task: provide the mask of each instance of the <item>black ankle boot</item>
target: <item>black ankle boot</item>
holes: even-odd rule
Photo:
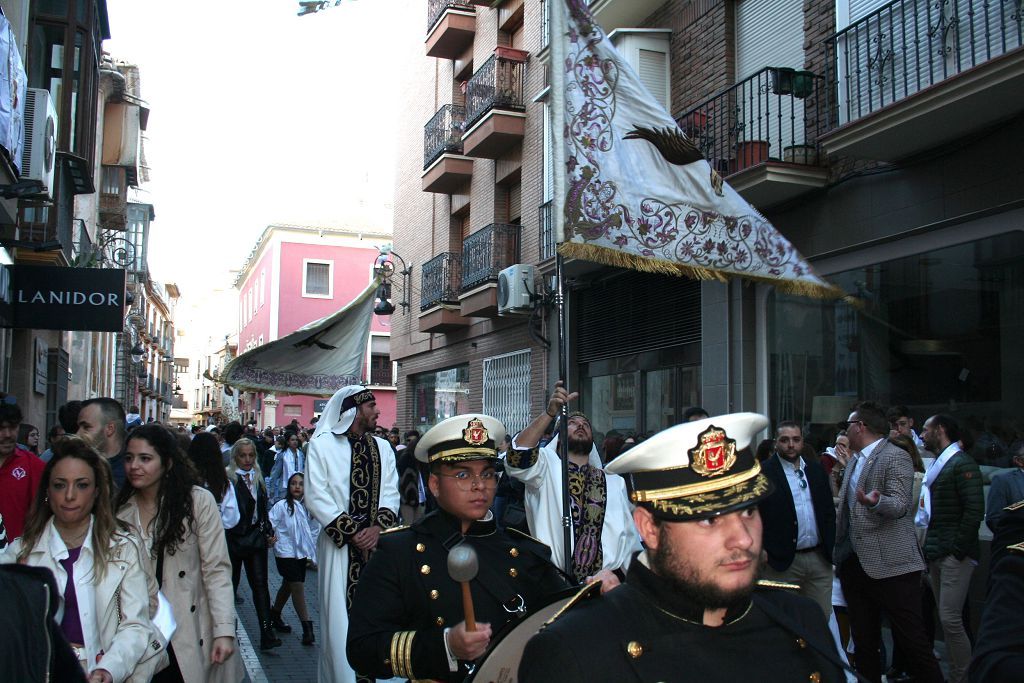
[[[284,633],[291,633],[293,628],[282,621],[280,613],[273,610],[270,613],[271,618],[270,620],[272,625],[275,630]]]
[[[282,645],[282,641],[275,635],[272,624],[269,620],[261,625],[261,629],[260,650],[267,650],[278,647]]]
[[[315,639],[313,629],[312,621],[301,621],[302,628],[303,632],[301,641],[302,645],[314,645]]]

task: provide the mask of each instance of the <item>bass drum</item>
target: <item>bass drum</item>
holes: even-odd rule
[[[574,588],[554,594],[547,604],[520,618],[509,621],[492,640],[488,650],[477,663],[475,670],[465,679],[465,683],[515,683],[518,679],[518,668],[527,643],[532,636],[580,601],[598,596],[600,592],[600,582],[595,582],[580,588]]]

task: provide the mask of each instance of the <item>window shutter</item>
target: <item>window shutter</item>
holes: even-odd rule
[[[670,31],[657,29],[619,29],[612,32],[610,37],[615,47],[636,72],[640,80],[651,94],[667,111],[671,111],[670,104],[671,97],[669,79],[670,70],[669,47]]]
[[[326,296],[330,294],[330,264],[324,263],[306,263],[306,294]]]
[[[641,81],[658,101],[666,104],[667,110],[668,96],[668,84],[664,74],[667,72],[668,56],[665,52],[640,48],[638,52],[638,59],[637,70]]]

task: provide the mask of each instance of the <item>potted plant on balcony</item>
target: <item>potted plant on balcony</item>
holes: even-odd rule
[[[787,67],[775,67],[770,70],[772,93],[778,95],[792,95],[794,87],[794,79],[795,69]]]
[[[812,94],[814,89],[814,80],[816,76],[813,72],[804,70],[796,71],[792,74],[792,92],[793,96],[800,99],[804,99]]]
[[[745,169],[762,163],[768,160],[769,148],[769,142],[761,140],[754,140],[750,141],[740,141],[736,143],[736,155],[733,172],[738,172]]]

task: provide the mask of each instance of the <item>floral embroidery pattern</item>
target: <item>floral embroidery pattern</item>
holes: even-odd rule
[[[564,75],[566,164],[565,233],[564,254],[637,269],[690,274],[697,277],[722,279],[731,274],[774,282],[784,289],[827,296],[837,294],[833,287],[816,276],[790,242],[766,219],[730,187],[719,197],[709,187],[710,165],[704,158],[681,166],[665,162],[649,143],[623,141],[626,132],[637,126],[678,128],[666,112],[653,104],[634,72],[622,59],[590,14],[586,0],[565,0],[569,15]]]

